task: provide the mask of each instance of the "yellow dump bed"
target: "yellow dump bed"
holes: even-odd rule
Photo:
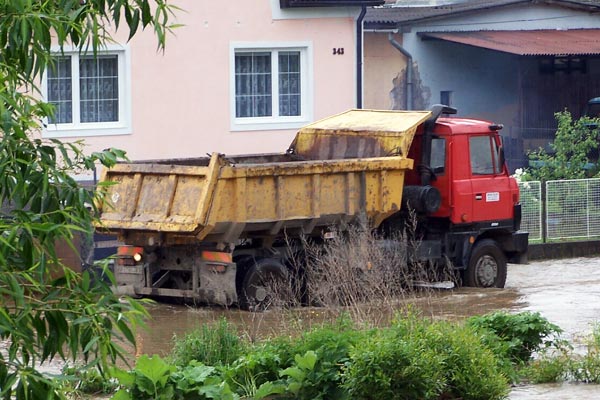
[[[406,157],[416,128],[431,115],[429,111],[416,112],[352,110],[311,124],[300,130],[287,153],[238,156],[213,155],[209,157],[191,159],[122,163],[104,172],[102,182],[115,182],[108,187],[101,209],[99,228],[119,234],[126,243],[140,245],[187,243],[195,241],[234,243],[241,238],[270,238],[300,232],[308,234],[343,220],[351,223],[364,211],[374,226],[400,209],[405,170],[412,168],[413,161]]]

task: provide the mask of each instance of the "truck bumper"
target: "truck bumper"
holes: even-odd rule
[[[508,256],[508,260],[510,263],[523,264],[527,264],[528,237],[529,232],[523,231],[517,231],[511,235],[510,240],[504,243],[503,244],[504,249]]]

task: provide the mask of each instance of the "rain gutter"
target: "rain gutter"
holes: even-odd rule
[[[356,26],[356,68],[357,78],[356,107],[361,110],[363,106],[363,61],[363,31],[362,27],[364,18],[367,10],[365,5],[361,6],[361,11],[357,19]]]

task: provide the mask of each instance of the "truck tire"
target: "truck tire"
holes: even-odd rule
[[[464,274],[464,280],[465,286],[476,287],[490,287],[503,288],[505,284],[507,272],[507,263],[505,255],[494,240],[489,239],[485,239],[475,244],[472,250],[468,266]]]
[[[238,299],[239,304],[242,309],[253,311],[261,311],[270,307],[287,304],[291,299],[291,292],[290,287],[289,274],[286,268],[280,261],[274,259],[264,258],[256,261],[246,272],[243,279]]]

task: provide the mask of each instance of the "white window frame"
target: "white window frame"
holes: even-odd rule
[[[231,131],[273,130],[296,129],[312,121],[313,109],[313,90],[312,83],[313,79],[312,42],[230,42],[230,88],[229,92],[230,98]],[[273,96],[272,111],[278,113],[279,107],[279,100],[278,57],[272,56],[280,51],[298,51],[300,55],[301,99],[301,114],[297,116],[240,117],[236,117],[235,68],[235,54],[241,52],[264,52],[271,51],[272,92]]]
[[[69,46],[62,49],[53,46],[52,51],[57,57],[66,56],[71,57],[72,101],[73,122],[53,124],[46,120],[42,136],[49,138],[60,138],[131,134],[131,75],[129,47],[116,44],[107,46],[97,51],[97,56],[110,55],[117,55],[118,69],[118,78],[119,120],[110,122],[88,122],[84,123],[78,122],[80,113],[79,66],[79,58],[83,56],[87,57],[94,54],[90,52],[86,53],[81,52],[76,48]],[[42,93],[46,102],[48,99],[47,73],[42,78]]]

